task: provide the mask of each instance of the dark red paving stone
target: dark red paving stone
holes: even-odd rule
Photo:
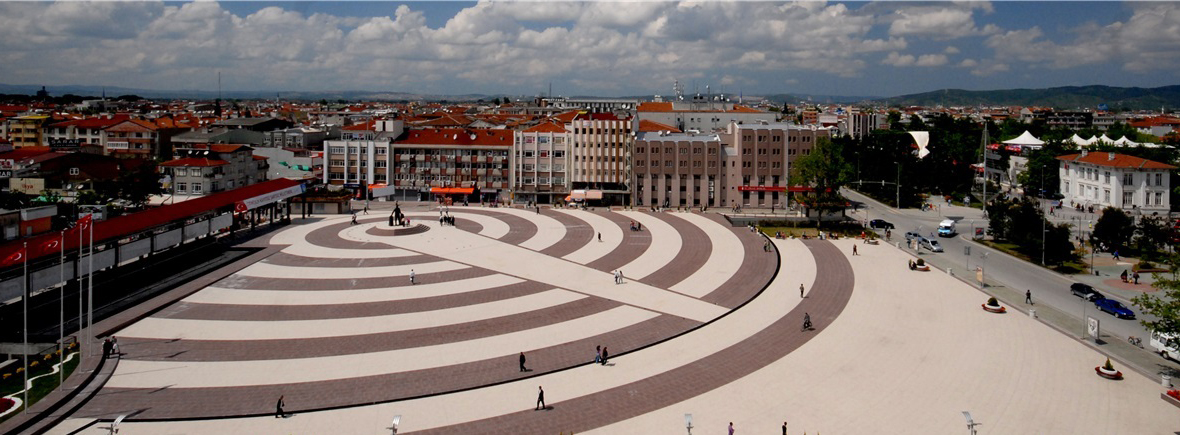
[[[104,388],[74,416],[84,418],[138,413],[127,420],[140,420],[217,417],[273,414],[275,402],[280,395],[285,395],[286,411],[296,413],[325,408],[399,400],[451,392],[529,377],[587,363],[593,359],[595,344],[603,344],[620,354],[651,344],[698,326],[696,322],[672,316],[663,315],[607,334],[526,353],[528,373],[519,372],[516,351],[504,357],[464,364],[409,372],[329,381],[259,386],[215,388],[168,388],[144,389]],[[468,433],[485,433],[482,429]],[[276,367],[283,362],[275,361]]]
[[[120,347],[126,354],[123,359],[163,361],[230,361],[275,360],[359,354],[438,345],[467,341],[542,327],[591,315],[620,306],[617,302],[595,298],[585,298],[556,306],[513,315],[432,328],[351,336],[295,339],[234,341],[137,339],[133,337],[120,337]]]
[[[712,244],[706,233],[695,225],[679,217],[674,213],[648,213],[653,217],[665,222],[674,228],[680,236],[682,241],[682,246],[674,259],[660,269],[639,281],[658,288],[669,288],[682,281],[703,266],[707,261],[712,251]]]
[[[734,227],[722,216],[718,214],[704,214],[724,227],[732,231],[742,243],[744,251],[743,261],[737,272],[722,286],[701,298],[701,300],[732,309],[739,306],[752,298],[774,278],[778,257],[774,252],[766,252],[763,247],[766,240],[758,233],[752,233],[744,227]]]
[[[817,279],[812,286],[812,293],[797,306],[767,328],[728,348],[689,364],[649,378],[594,394],[549,404],[553,409],[543,412],[534,412],[535,397],[510,398],[521,402],[522,411],[496,417],[422,431],[412,432],[418,434],[444,434],[467,433],[496,434],[584,432],[658,410],[723,386],[779,360],[822,332],[845,308],[852,293],[854,275],[846,257],[833,245],[825,241],[804,241],[804,245],[812,251],[817,267]],[[810,314],[815,330],[801,331],[802,320],[805,312]],[[549,391],[552,398],[561,392]]]
[[[519,283],[449,295],[410,299],[363,303],[328,305],[234,305],[193,303],[181,301],[168,308],[157,313],[154,317],[177,319],[242,321],[285,321],[367,317],[439,310],[489,302],[523,296],[553,289],[553,286],[537,282],[526,281]],[[409,290],[409,286],[397,288]]]
[[[266,259],[262,263],[285,266],[324,267],[349,267],[353,268],[364,267],[372,267],[395,266],[426,263],[441,260],[438,258],[419,255],[379,258],[319,258],[302,256],[280,252]]]
[[[407,276],[343,279],[322,279],[314,276],[314,271],[307,271],[307,276],[296,276],[288,278],[273,278],[253,277],[241,275],[233,275],[217,282],[215,286],[225,288],[262,290],[344,290],[370,288],[399,287],[411,285]],[[418,285],[446,282],[489,275],[496,272],[474,267],[467,267],[462,269],[433,273],[415,273],[415,278]]]
[[[565,213],[550,211],[544,211],[541,213],[560,222],[565,228],[566,232],[564,237],[557,243],[539,252],[557,258],[561,258],[580,249],[587,244],[593,239],[595,232],[590,224],[580,219]]]
[[[350,219],[344,219],[340,223],[325,226],[311,231],[305,236],[305,240],[312,245],[342,249],[389,249],[392,247],[384,243],[370,242],[358,242],[350,240],[346,240],[339,237],[339,232],[352,225]],[[373,223],[388,222],[381,218],[366,218],[357,220],[361,223]]]
[[[387,224],[389,224],[388,219],[384,226],[380,225],[369,227],[365,232],[371,235],[387,237],[412,235],[416,234],[420,234],[430,230],[430,227],[420,224],[415,224],[408,227],[398,226],[392,227]]]
[[[482,225],[474,221],[457,216],[455,216],[455,228],[475,234],[477,234],[483,230]],[[419,215],[411,216],[412,222],[420,222],[431,217],[428,215],[423,214]],[[437,216],[435,216],[432,222],[438,222]]]
[[[607,211],[593,212],[600,215],[617,224],[622,230],[624,240],[610,253],[586,265],[591,268],[602,271],[614,271],[636,259],[649,249],[652,241],[650,233],[646,231],[630,231],[630,225],[631,219],[623,215]]]
[[[481,215],[502,221],[509,226],[509,232],[497,240],[513,245],[518,245],[532,238],[539,231],[535,224],[528,220],[511,214],[475,209],[464,209],[460,212]]]

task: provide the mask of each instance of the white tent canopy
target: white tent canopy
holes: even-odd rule
[[[1002,143],[1013,145],[1019,145],[1030,148],[1037,149],[1044,145],[1046,143],[1038,139],[1031,135],[1031,133],[1026,130],[1023,134],[1016,138],[1004,141]]]
[[[925,131],[910,131],[909,134],[913,137],[918,148],[918,153],[917,157],[920,159],[923,158],[931,152],[927,148],[929,141],[929,132]]]

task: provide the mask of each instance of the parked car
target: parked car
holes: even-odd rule
[[[920,234],[916,232],[911,231],[905,233],[905,239],[908,243],[909,242],[916,238],[920,239],[924,237]]]
[[[893,224],[882,219],[874,219],[869,222],[869,227],[876,229],[878,228],[891,230],[895,228],[894,224]]]
[[[943,252],[943,249],[937,240],[934,240],[923,238],[920,241],[921,246],[933,252]]]
[[[1176,360],[1180,360],[1180,349],[1177,348],[1177,342],[1176,337],[1170,334],[1151,331],[1150,341],[1150,345],[1152,349],[1166,359]]]
[[[1094,301],[1095,305],[1099,310],[1113,315],[1118,318],[1132,319],[1136,318],[1134,312],[1117,300],[1103,298],[1105,299],[1098,299]]]
[[[1081,283],[1073,283],[1071,286],[1071,293],[1088,301],[1093,301],[1101,299],[1105,299],[1105,297],[1096,291],[1094,288],[1087,284]]]

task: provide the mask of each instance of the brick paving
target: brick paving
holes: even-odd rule
[[[538,229],[534,223],[526,219],[511,214],[475,209],[463,209],[461,212],[481,215],[491,217],[505,222],[510,228],[509,233],[497,240],[514,245],[518,245],[532,238],[537,233]]]
[[[666,315],[596,336],[528,352],[530,373],[517,372],[514,349],[508,357],[399,373],[316,382],[225,388],[105,388],[81,410],[77,417],[104,417],[135,412],[135,420],[220,417],[270,414],[276,397],[286,394],[289,412],[410,399],[496,384],[560,370],[589,362],[596,344],[609,346],[617,356],[648,346],[693,329],[701,323]],[[465,341],[536,328],[618,307],[620,303],[594,297],[526,313],[435,328],[345,337],[286,340],[234,341],[119,339],[129,359],[153,361],[228,361],[273,360],[279,368],[283,359],[366,353]],[[317,306],[221,305],[180,302],[160,311],[156,316],[183,319],[264,321],[334,319],[429,311],[517,297],[552,288],[533,281],[460,294],[409,300]],[[762,252],[761,240],[737,234],[745,246],[746,259],[732,279],[708,297],[730,309],[755,296],[773,276],[776,257]],[[404,279],[376,278],[350,279],[262,278],[234,275],[216,283],[223,288],[295,290],[338,290],[408,286]],[[682,219],[658,214],[686,237],[681,251],[671,263],[648,278],[671,286],[707,261],[712,246],[704,232]],[[639,386],[660,392],[661,400],[683,399],[710,385],[736,379],[698,373],[728,364],[712,357],[673,372],[700,378],[685,385],[683,379],[659,377],[659,382],[639,381]],[[634,260],[651,247],[651,233],[630,231],[628,217],[607,211],[595,212],[619,225],[626,239],[612,252],[588,266],[609,272]],[[321,259],[282,254],[273,248],[265,262],[289,266],[358,267],[401,265],[441,260],[427,255],[377,259]],[[546,214],[567,226],[566,239],[544,250],[549,255],[572,252],[592,241],[593,230],[588,224],[567,214]],[[390,245],[343,240],[337,235],[351,224],[347,220],[308,232],[307,243],[339,249],[391,249]],[[721,371],[730,377],[764,365],[767,342],[750,339],[726,351],[743,361]],[[518,244],[536,235],[537,227],[525,219],[501,213],[479,211],[510,223],[511,232],[500,240]],[[417,274],[418,283],[442,283],[495,273],[472,267],[449,272]],[[581,398],[596,407],[615,407],[612,401],[619,388]],[[492,421],[490,428],[522,427],[516,418]],[[479,233],[481,225],[459,218],[458,229]],[[780,331],[770,338],[803,343],[807,336],[786,336]],[[811,312],[814,320],[823,319],[823,308]],[[810,298],[804,303],[829,303],[829,299]],[[369,228],[369,234],[384,235],[388,230]],[[790,350],[774,349],[773,353],[780,356]],[[747,362],[744,353],[758,354]],[[614,413],[618,420],[631,414]],[[852,291],[850,274],[846,291]],[[596,419],[603,425],[610,419]],[[383,217],[362,222],[387,220]]]
[[[617,224],[623,231],[624,239],[618,247],[607,255],[586,265],[591,268],[608,272],[616,270],[634,260],[650,247],[652,241],[650,233],[630,231],[629,225],[632,220],[622,215],[607,211],[594,212]],[[599,243],[595,241],[591,243]]]
[[[539,252],[553,257],[560,258],[576,251],[587,244],[591,242],[595,235],[595,231],[588,223],[568,214],[560,212],[549,212],[544,215],[553,218],[561,223],[565,226],[566,232],[565,237],[559,242]]]
[[[712,243],[706,234],[697,226],[685,220],[675,216],[675,213],[653,213],[652,216],[672,226],[680,235],[682,242],[682,246],[676,257],[668,264],[641,280],[642,283],[662,288],[669,288],[683,280],[706,263],[712,250]]]
[[[769,327],[731,347],[689,364],[646,379],[593,394],[550,404],[551,408],[545,412],[534,412],[532,407],[535,397],[510,398],[521,401],[522,411],[496,417],[416,432],[422,434],[443,434],[466,433],[497,434],[583,432],[654,411],[702,394],[736,380],[770,364],[798,348],[822,332],[843,310],[851,297],[854,281],[852,269],[845,256],[833,245],[825,241],[805,241],[805,245],[813,252],[817,266],[817,277],[811,295]],[[800,331],[804,312],[811,314],[814,330]],[[676,428],[673,421],[668,427]]]
[[[764,251],[763,244],[765,239],[757,233],[751,233],[743,227],[733,227],[728,225],[728,221],[722,216],[717,214],[706,214],[706,216],[729,229],[741,240],[744,251],[743,263],[735,274],[719,288],[701,298],[705,301],[729,308],[736,308],[751,299],[761,290],[763,286],[774,278],[778,257],[775,253]]]

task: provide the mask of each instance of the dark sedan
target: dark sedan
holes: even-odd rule
[[[891,230],[895,228],[894,224],[893,224],[882,219],[874,219],[869,222],[869,228],[879,229],[877,228]]]
[[[1096,307],[1101,311],[1111,314],[1118,318],[1131,319],[1135,318],[1134,312],[1118,301],[1111,299],[1099,299],[1094,302]]]
[[[1081,283],[1075,283],[1071,285],[1071,293],[1076,296],[1083,298],[1084,300],[1091,301],[1105,299],[1105,297],[1099,293],[1092,287],[1089,285]]]

